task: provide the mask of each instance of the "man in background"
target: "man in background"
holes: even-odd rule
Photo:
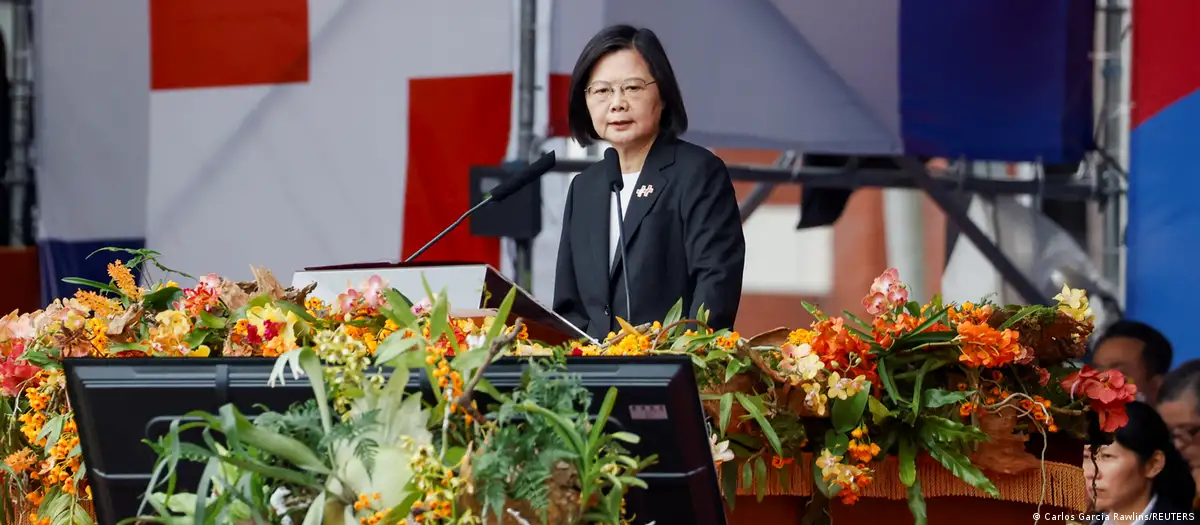
[[[1160,399],[1157,409],[1170,429],[1176,447],[1192,469],[1193,478],[1200,482],[1200,406],[1200,359],[1185,362],[1165,376],[1159,393]]]
[[[1163,334],[1147,324],[1130,320],[1121,320],[1111,325],[1096,343],[1092,358],[1092,366],[1100,370],[1116,369],[1136,384],[1138,399],[1152,405],[1158,403],[1158,392],[1173,360],[1173,350],[1171,344]]]

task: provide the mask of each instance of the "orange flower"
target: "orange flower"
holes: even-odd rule
[[[1022,349],[1018,341],[1019,336],[1018,332],[1008,329],[1001,331],[995,329],[985,324],[978,324],[968,321],[958,325],[958,335],[957,339],[961,344],[961,354],[959,360],[968,366],[991,368],[1007,365],[1017,360],[1022,354]]]
[[[814,323],[812,331],[814,335],[810,347],[820,358],[827,370],[840,372],[843,376],[852,378],[861,375],[877,387],[879,383],[874,358],[870,351],[872,346],[860,339],[852,332],[844,326],[844,319],[840,318],[828,318]]]
[[[947,311],[950,321],[954,324],[959,324],[968,322],[975,324],[986,324],[992,313],[992,307],[988,305],[977,306],[970,302],[966,302],[956,307],[952,307]]]
[[[131,271],[119,259],[107,266],[107,272],[116,284],[119,290],[132,300],[139,300],[143,297],[144,290],[138,287]]]

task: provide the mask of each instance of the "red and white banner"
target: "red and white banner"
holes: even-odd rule
[[[161,251],[167,264],[189,273],[214,272],[248,279],[250,263],[271,268],[283,276],[305,265],[392,259],[414,251],[468,207],[468,166],[503,162],[509,147],[512,112],[515,13],[512,2],[491,0],[253,0],[113,0],[94,2],[41,0],[36,6],[38,119],[43,244],[59,246],[58,258],[79,257],[69,246],[124,241]],[[424,255],[423,260],[480,260],[498,265],[501,252],[497,240],[474,237],[463,227]]]

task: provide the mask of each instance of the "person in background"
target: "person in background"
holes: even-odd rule
[[[1092,358],[1092,366],[1100,370],[1117,369],[1134,383],[1138,390],[1138,399],[1153,405],[1158,402],[1158,391],[1173,359],[1173,352],[1171,344],[1163,334],[1148,324],[1130,320],[1120,320],[1109,327],[1096,343]]]
[[[1200,417],[1200,359],[1185,362],[1165,376],[1159,394],[1159,402],[1157,410],[1169,428],[1176,447],[1189,464],[1195,481],[1200,482]]]
[[[1087,490],[1097,512],[1109,513],[1107,520],[1095,520],[1092,525],[1136,525],[1193,523],[1194,514],[1191,510],[1196,488],[1187,463],[1173,445],[1170,433],[1166,424],[1150,405],[1135,400],[1125,406],[1130,421],[1111,435],[1098,432],[1098,420],[1090,433],[1083,465]],[[1158,514],[1154,520],[1141,519],[1152,513]]]

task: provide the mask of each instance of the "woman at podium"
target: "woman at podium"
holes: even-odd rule
[[[553,305],[555,311],[598,340],[617,329],[616,316],[637,324],[662,319],[676,302],[682,299],[686,314],[694,317],[700,305],[709,311],[708,323],[713,329],[732,328],[741,296],[745,249],[738,204],[726,165],[707,149],[679,139],[689,126],[681,92],[661,42],[651,30],[621,25],[604,28],[588,42],[577,61],[570,82],[568,116],[572,136],[584,146],[603,140],[613,145],[605,159],[573,178],[564,209]]]

